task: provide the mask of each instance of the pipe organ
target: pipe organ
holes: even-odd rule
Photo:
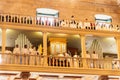
[[[15,41],[15,45],[18,44],[20,48],[20,49],[24,48],[25,43],[28,47],[29,49],[32,45],[31,42],[30,42],[26,36],[27,35],[25,35],[21,33],[20,33]]]
[[[67,48],[66,50],[66,38],[49,38],[50,44],[49,48],[50,50],[50,54],[53,54],[62,53],[66,52]]]

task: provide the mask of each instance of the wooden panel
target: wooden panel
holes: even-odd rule
[[[12,0],[1,0],[0,3],[0,12],[9,13],[19,14],[26,15],[30,15],[35,16],[36,14],[36,8],[50,8],[58,10],[60,13],[60,18],[64,18],[62,19],[68,18],[68,19],[73,15],[78,19],[82,19],[83,21],[86,17],[91,20],[94,21],[94,16],[96,13],[109,14],[112,16],[113,19],[113,22],[115,20],[115,22],[119,22],[119,20],[116,20],[115,19],[117,19],[120,14],[118,13],[120,13],[119,8],[120,7],[116,6],[116,0],[74,0],[76,1],[70,0],[65,0],[67,1],[61,0],[34,0],[36,1],[32,0],[31,1],[21,0],[16,0],[18,1]],[[117,16],[113,16],[111,15],[115,15]]]
[[[8,71],[23,71],[38,72],[46,72],[50,73],[48,72],[57,73],[62,73],[66,74],[64,73],[78,74],[86,74],[101,75],[106,75],[119,76],[120,75],[120,71],[118,70],[110,70],[106,69],[108,70],[100,69],[87,69],[83,68],[85,69],[81,68],[77,69],[79,68],[70,68],[66,67],[68,68],[63,67],[65,68],[55,67],[45,67],[41,66],[43,67],[37,66],[30,66],[24,65],[26,66],[18,65],[0,65],[0,70],[5,71],[3,70]]]

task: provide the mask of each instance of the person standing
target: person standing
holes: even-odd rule
[[[72,65],[71,56],[66,52],[65,51],[64,56],[66,59],[65,61],[66,65],[66,66],[70,67]]]
[[[29,57],[29,51],[27,45],[24,45],[24,47],[21,52],[22,52],[22,64],[28,64],[29,60],[28,55]]]
[[[33,45],[32,47],[31,45],[31,48],[29,48],[29,55],[30,53],[29,60],[29,64],[31,65],[35,65],[35,56],[36,52]]]
[[[89,51],[86,51],[86,58],[90,58],[90,54]]]
[[[87,66],[89,69],[92,65],[92,64],[91,61],[92,63],[89,51],[86,51],[86,56]]]
[[[77,28],[77,25],[73,15],[71,17],[70,23],[69,21],[70,28]]]
[[[94,51],[93,50],[92,56],[93,62],[93,66],[94,68],[98,68],[99,66],[98,58],[98,54]]]
[[[19,64],[20,62],[20,49],[18,44],[16,44],[14,49],[13,50],[14,58],[15,62],[14,60],[15,64]]]
[[[58,55],[57,56],[55,65],[58,66],[64,66],[64,64],[65,58],[63,57],[65,57],[63,53],[57,53]]]
[[[3,56],[2,62],[5,63],[11,64],[12,62],[12,53],[9,48],[6,47],[5,54]]]
[[[73,57],[74,62],[73,60],[74,65],[73,66],[77,68],[79,67],[79,55],[78,57],[77,53],[76,51]]]

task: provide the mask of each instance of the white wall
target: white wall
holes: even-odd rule
[[[93,40],[96,39],[97,39],[102,47],[102,51],[105,53],[112,53],[116,54],[117,52],[116,40],[112,37],[95,37],[89,36],[91,37],[86,37],[86,45],[87,51],[89,49],[91,45]]]

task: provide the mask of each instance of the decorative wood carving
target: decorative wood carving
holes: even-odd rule
[[[106,75],[101,75],[98,80],[108,80],[108,76]]]
[[[21,72],[20,77],[20,78],[24,79],[28,79],[30,76],[31,75],[30,72]]]

